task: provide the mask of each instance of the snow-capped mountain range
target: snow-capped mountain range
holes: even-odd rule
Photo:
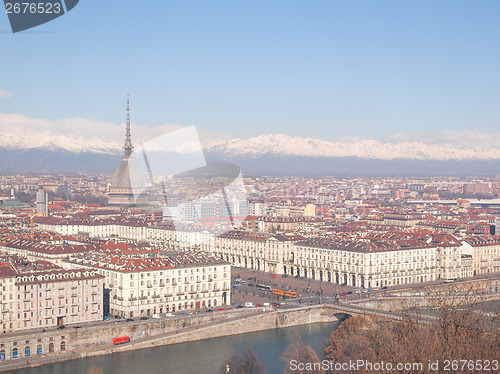
[[[257,156],[269,154],[289,156],[324,157],[356,157],[364,159],[378,159],[382,160],[401,159],[426,160],[467,160],[478,159],[491,160],[500,159],[500,147],[475,147],[440,145],[429,145],[422,142],[383,142],[379,140],[363,140],[355,142],[344,142],[338,141],[332,142],[319,139],[290,136],[279,134],[270,134],[244,139],[234,139],[208,147],[211,152],[229,155],[238,155]]]
[[[118,143],[110,142],[105,142],[97,137],[87,138],[81,136],[65,135],[26,135],[0,134],[0,148],[13,151],[18,150],[30,150],[34,149],[45,150],[64,150],[69,152],[78,153],[84,152],[106,154],[113,154],[120,151],[121,147]]]
[[[245,139],[236,138],[226,141],[213,142],[204,148],[211,153],[227,156],[261,157],[266,155],[283,156],[328,157],[355,157],[363,159],[373,159],[386,160],[399,159],[422,160],[500,160],[500,147],[492,146],[483,146],[445,145],[428,144],[418,141],[384,142],[380,140],[340,141],[332,141],[279,134],[269,134]],[[19,150],[62,150],[74,153],[116,154],[121,152],[121,143],[104,141],[97,136],[88,137],[71,135],[20,135],[0,133],[0,148],[12,151]]]

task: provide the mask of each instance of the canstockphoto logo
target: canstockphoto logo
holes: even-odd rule
[[[78,4],[79,0],[4,0],[5,7],[12,30],[14,33],[32,28],[56,19],[72,9]]]

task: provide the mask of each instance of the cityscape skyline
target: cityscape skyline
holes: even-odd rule
[[[500,61],[500,2],[393,1],[288,0],[156,2],[98,2],[94,0],[47,0],[19,3],[7,0],[0,24],[3,57],[0,63],[0,328],[0,373],[21,369],[28,373],[214,373],[253,374],[304,372],[359,372],[348,361],[399,371],[428,373],[497,370],[500,341]]]
[[[41,365],[53,372],[53,362],[94,354],[100,355],[160,346],[211,338],[313,323],[338,323],[329,329],[335,331],[359,315],[389,324],[407,315],[415,324],[421,323],[416,310],[427,311],[425,326],[438,326],[448,318],[432,316],[431,312],[442,310],[441,299],[453,307],[457,301],[484,317],[484,322],[472,321],[477,326],[487,326],[498,317],[500,235],[496,232],[500,221],[500,178],[403,178],[267,177],[243,178],[248,199],[242,196],[229,201],[230,213],[213,199],[191,200],[201,186],[207,195],[207,182],[189,173],[152,187],[148,195],[149,206],[130,206],[127,201],[112,205],[116,177],[100,174],[53,174],[25,175],[18,173],[0,175],[0,288],[3,335],[0,348],[1,370]],[[153,355],[156,362],[177,373],[199,372],[191,362],[185,363],[186,371],[175,370],[176,361]],[[225,346],[219,362],[238,351],[233,345]],[[177,204],[178,211],[170,210],[171,203],[187,199],[194,203]],[[482,350],[478,354],[488,360],[491,354]],[[491,353],[495,352],[497,340],[491,342]],[[270,369],[273,374],[282,369]]]

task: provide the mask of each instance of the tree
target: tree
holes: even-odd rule
[[[227,373],[234,374],[265,374],[264,369],[264,364],[261,362],[259,362],[257,354],[248,346],[245,350],[243,355],[236,353],[234,354],[222,364],[219,373],[223,374]]]
[[[102,369],[93,364],[92,364],[87,371],[87,374],[103,374],[103,373]]]
[[[346,358],[348,360],[353,357],[357,359],[366,360],[371,359],[376,356],[372,344],[373,342],[370,335],[364,333],[373,327],[373,324],[366,318],[362,316],[355,316],[347,319],[331,334],[330,343],[325,350],[327,358],[334,362],[345,362]]]
[[[281,359],[286,365],[285,374],[290,374],[294,373],[299,374],[324,374],[324,372],[321,368],[321,362],[315,351],[309,346],[305,346],[300,336],[297,332],[293,337],[290,338],[290,343],[289,345],[281,357]]]
[[[352,317],[347,320],[335,331],[331,335],[330,342],[325,351],[328,359],[335,363],[342,363],[351,360],[365,360],[369,362],[416,363],[424,364],[417,372],[424,373],[446,372],[451,373],[464,373],[461,367],[456,368],[451,367],[445,372],[443,366],[446,360],[467,360],[473,363],[496,359],[500,350],[500,323],[498,317],[486,315],[475,310],[447,306],[441,308],[439,322],[431,323],[414,316],[409,316],[401,321],[396,321],[377,319],[368,319],[361,317]],[[356,373],[366,373],[371,371],[365,368],[357,368]],[[439,362],[439,369],[429,367],[428,363]],[[393,370],[385,370],[386,373],[399,372],[394,367]]]
[[[300,335],[297,331],[293,336],[290,337],[290,342],[286,350],[285,350],[280,358],[280,360],[287,364],[292,360],[294,355],[297,350],[304,346]]]

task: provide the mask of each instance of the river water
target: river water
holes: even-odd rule
[[[286,366],[280,359],[281,354],[288,347],[290,339],[298,332],[301,336],[304,344],[310,345],[320,356],[331,333],[338,327],[339,323],[318,323],[315,324],[278,329],[178,344],[119,353],[69,361],[32,368],[16,370],[12,374],[85,374],[92,364],[102,369],[103,374],[217,374],[223,362],[234,353],[242,354],[246,347],[250,346],[257,354],[260,361],[264,362],[266,374],[282,374]]]

